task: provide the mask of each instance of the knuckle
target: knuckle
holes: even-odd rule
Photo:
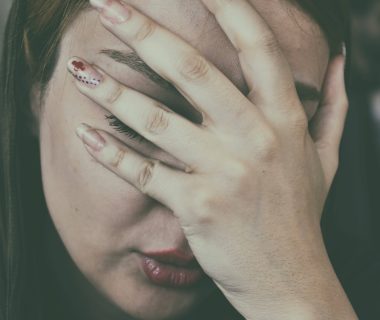
[[[137,181],[137,183],[140,189],[143,193],[147,193],[147,188],[153,177],[154,171],[157,164],[157,161],[149,160],[145,160],[142,164],[138,172]]]
[[[300,110],[301,111],[296,111],[291,114],[290,118],[290,123],[292,127],[297,132],[304,133],[308,128],[308,119],[306,113]]]
[[[277,40],[273,33],[272,32],[268,32],[264,34],[256,41],[256,47],[262,47],[265,51],[267,54],[271,54],[278,53],[280,49],[279,50],[279,45]]]
[[[143,41],[152,36],[157,28],[157,26],[152,20],[146,19],[141,25],[138,29],[133,38],[135,40],[133,41],[139,42]]]
[[[208,61],[202,56],[196,53],[192,53],[187,55],[180,61],[179,68],[180,73],[185,79],[190,80],[203,80],[207,79],[207,77],[210,71],[211,67]]]
[[[224,170],[229,178],[229,181],[234,181],[239,183],[244,180],[249,176],[249,170],[250,172],[248,165],[246,164],[242,161],[236,160],[232,160],[234,161],[230,161],[226,166],[225,164]]]
[[[155,107],[150,113],[147,118],[146,123],[145,129],[150,133],[153,134],[159,134],[163,132],[168,128],[169,124],[169,113],[163,109]]]
[[[118,149],[114,155],[110,163],[111,167],[116,169],[120,168],[121,165],[124,159],[126,154],[126,150],[124,149]]]
[[[255,172],[255,167],[248,161],[238,160],[234,160],[224,166],[223,171],[228,182],[228,183],[224,185],[228,185],[227,189],[228,189],[227,193],[229,197],[239,197],[247,193],[247,190],[252,190],[254,181],[253,176],[253,172]]]
[[[256,155],[256,157],[264,161],[270,161],[274,159],[276,155],[279,148],[280,142],[276,134],[276,133],[271,130],[262,130],[259,135],[256,136],[254,151]]]
[[[210,224],[214,218],[212,213],[217,211],[218,203],[218,198],[212,192],[208,191],[198,191],[193,198],[194,214],[196,219],[198,223],[203,225],[206,224]]]
[[[106,101],[108,105],[112,107],[113,106],[115,105],[121,96],[124,90],[121,84],[117,83],[109,92],[107,96],[106,97]]]

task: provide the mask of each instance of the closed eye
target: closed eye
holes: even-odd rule
[[[141,143],[145,140],[145,138],[136,132],[136,131],[129,127],[113,115],[107,115],[105,116],[108,121],[109,125],[112,127],[118,132],[122,133],[126,135],[130,138],[136,140]]]

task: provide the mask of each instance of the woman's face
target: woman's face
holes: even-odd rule
[[[176,165],[176,160],[162,150],[158,151],[146,143],[140,143],[115,130],[106,118],[107,112],[77,91],[73,79],[66,71],[67,60],[74,55],[98,65],[124,84],[151,96],[176,110],[188,110],[184,113],[191,119],[193,115],[191,108],[177,93],[163,87],[151,80],[141,71],[136,71],[136,62],[133,66],[125,64],[131,61],[130,49],[102,27],[97,17],[97,12],[91,9],[82,13],[69,28],[63,38],[56,68],[39,115],[41,155],[44,192],[50,214],[67,250],[80,270],[108,299],[130,315],[144,319],[164,319],[182,314],[206,298],[213,289],[207,281],[186,288],[161,286],[151,282],[141,268],[141,252],[147,252],[177,249],[191,255],[191,251],[178,222],[171,210],[143,194],[100,165],[91,158],[75,134],[76,127],[83,122],[110,132],[130,146],[149,156]],[[184,38],[217,66],[246,94],[246,89],[237,54],[217,23],[198,0],[130,0],[128,2]],[[278,0],[250,0],[257,10],[262,14],[275,33],[293,71],[295,80],[320,90],[323,82],[329,55],[327,43],[320,30],[308,17],[286,2]],[[310,119],[315,112],[319,101],[304,101],[305,109]],[[116,50],[127,56],[123,58],[124,63],[115,61],[107,52],[101,50]]]

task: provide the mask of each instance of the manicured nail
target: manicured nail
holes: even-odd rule
[[[102,10],[107,4],[108,0],[90,0],[90,4],[95,8],[98,10]]]
[[[79,81],[84,84],[88,87],[92,88],[96,87],[102,82],[103,78],[103,76],[97,71],[82,59],[75,57],[71,59],[70,59],[67,66],[70,73]]]
[[[347,49],[346,44],[344,41],[342,44],[341,53],[342,57],[343,55],[344,63],[344,67],[346,66],[347,60]]]
[[[93,150],[95,151],[99,151],[104,148],[104,147],[106,143],[105,139],[94,129],[88,125],[83,123],[76,129],[76,133],[79,138],[89,147]]]
[[[113,24],[119,24],[124,22],[128,20],[131,15],[131,11],[126,4],[119,0],[90,0],[90,4],[98,10],[105,19],[109,21]]]
[[[347,55],[347,50],[346,45],[343,41],[342,46],[342,54],[345,58]]]

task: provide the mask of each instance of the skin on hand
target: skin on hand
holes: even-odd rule
[[[68,252],[85,276],[111,301],[133,316],[148,319],[162,319],[182,314],[204,299],[215,288],[207,287],[178,291],[154,287],[142,277],[136,262],[135,250],[149,250],[178,246],[193,251],[204,269],[238,311],[248,318],[272,317],[297,314],[303,309],[334,310],[351,312],[327,258],[319,229],[321,209],[336,169],[338,146],[346,108],[341,57],[331,62],[324,101],[317,113],[318,102],[298,99],[293,78],[321,89],[328,62],[327,44],[311,20],[293,8],[263,1],[250,1],[266,19],[262,20],[253,7],[244,1],[167,1],[158,3],[150,1],[130,1],[141,13],[130,7],[131,14],[126,20],[116,8],[110,24],[103,16],[100,24],[95,10],[83,12],[64,38],[59,62],[46,99],[46,105],[40,116],[41,126],[40,133],[45,194],[51,215]],[[154,71],[173,84],[188,101],[175,94],[154,86],[144,77],[99,53],[105,46],[129,53],[133,49]],[[104,119],[106,113],[112,113],[147,139],[143,144],[111,131]],[[62,76],[66,61],[73,55],[82,57],[73,60],[85,64],[91,78],[80,82]],[[75,139],[74,126],[86,121],[92,128],[80,127],[79,136],[90,133],[85,142],[96,147],[85,150]],[[183,41],[142,14],[143,10],[183,37]],[[172,111],[174,106],[184,106],[185,118]],[[82,67],[70,59],[69,68]],[[306,123],[314,116],[309,134]],[[295,11],[291,20],[287,15],[290,9]],[[275,36],[268,31],[268,19]],[[211,17],[214,13],[220,26]],[[286,21],[285,26],[275,22]],[[75,92],[73,82],[80,91]]]
[[[226,1],[204,0],[205,4],[214,15],[238,52],[249,93],[247,97],[221,72],[197,50],[169,31],[131,7],[119,2],[92,1],[100,12],[100,18],[105,27],[134,50],[157,73],[176,87],[202,115],[203,121],[199,126],[174,113],[157,101],[123,85],[102,71],[77,58],[69,61],[69,70],[80,80],[76,66],[81,63],[86,81],[76,82],[80,91],[144,137],[185,164],[184,170],[172,168],[159,161],[142,155],[128,147],[106,132],[83,125],[76,131],[85,143],[87,151],[100,163],[145,194],[170,208],[179,220],[192,250],[203,268],[238,311],[248,318],[265,319],[274,305],[278,306],[275,316],[294,315],[307,305],[311,317],[325,303],[333,310],[329,300],[331,296],[338,295],[336,302],[342,304],[342,317],[354,316],[328,261],[319,226],[320,217],[327,194],[337,168],[337,155],[347,109],[347,101],[344,85],[344,57],[338,57],[331,62],[321,107],[310,135],[308,129],[308,120],[294,85],[292,72],[275,36],[257,11],[245,1]],[[326,296],[328,287],[332,287],[333,293]],[[331,316],[325,313],[322,318],[326,319]],[[298,304],[301,309],[291,310]]]

